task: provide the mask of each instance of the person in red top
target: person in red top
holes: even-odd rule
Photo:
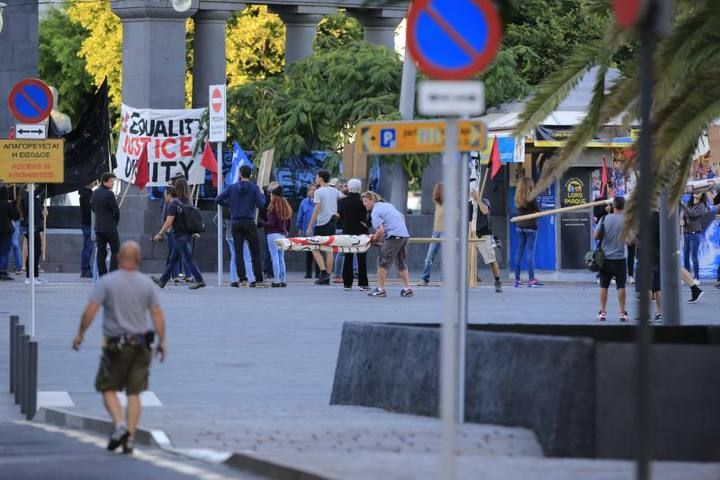
[[[267,236],[268,249],[271,256],[275,282],[270,285],[273,287],[286,287],[286,268],[283,250],[279,249],[274,240],[287,237],[289,231],[292,214],[292,209],[290,205],[283,195],[282,187],[280,186],[271,191],[271,199],[268,207],[267,222],[265,225],[265,232]]]

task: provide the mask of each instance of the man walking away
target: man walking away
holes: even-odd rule
[[[502,293],[502,283],[500,277],[500,269],[496,257],[494,244],[495,244],[491,228],[490,217],[490,202],[486,199],[481,199],[477,190],[470,193],[478,206],[478,211],[476,227],[476,234],[479,240],[477,245],[477,249],[486,265],[490,265],[494,278],[495,292]]]
[[[601,241],[601,247],[605,257],[605,261],[600,273],[600,308],[597,319],[603,322],[607,317],[607,309],[608,291],[612,278],[616,281],[620,311],[620,321],[626,321],[630,318],[625,308],[626,300],[626,285],[627,277],[626,254],[625,250],[626,246],[623,236],[625,199],[620,196],[614,198],[613,205],[614,212],[603,217],[594,234],[595,239]]]
[[[176,246],[172,252],[170,260],[163,275],[157,280],[154,276],[152,279],[160,288],[164,288],[171,276],[177,265],[181,260],[195,280],[195,283],[188,288],[193,289],[198,289],[206,286],[201,273],[194,262],[192,255],[192,232],[188,231],[185,224],[184,218],[183,208],[190,206],[188,202],[183,202],[177,197],[177,193],[175,187],[167,186],[165,192],[165,201],[169,204],[166,221],[161,228],[160,232],[153,237],[154,242],[165,238],[165,233],[172,228],[175,236]]]
[[[95,229],[97,249],[97,261],[98,275],[102,276],[107,273],[107,268],[105,263],[107,247],[109,244],[111,252],[110,271],[115,271],[118,267],[118,261],[116,257],[120,246],[118,227],[120,212],[114,192],[112,190],[114,186],[116,177],[112,172],[102,174],[100,187],[95,190],[91,197],[91,206],[92,210],[95,214]]]
[[[135,242],[129,241],[123,244],[118,256],[120,269],[102,277],[98,282],[83,313],[78,332],[73,342],[73,349],[78,350],[84,339],[84,333],[90,326],[100,307],[103,306],[103,346],[101,360],[95,383],[96,390],[102,392],[104,404],[115,425],[107,446],[108,450],[114,450],[121,446],[125,454],[132,454],[135,434],[141,412],[140,393],[148,388],[149,367],[151,362],[153,337],[158,336],[157,354],[162,363],[166,354],[165,321],[158,299],[157,292],[149,278],[138,271],[141,258],[140,246]],[[123,412],[116,392],[124,390],[127,394],[127,425],[123,421]],[[154,331],[148,329],[148,311],[154,324]]]
[[[319,170],[316,176],[316,182],[320,187],[315,191],[314,200],[315,207],[306,231],[306,236],[331,236],[336,234],[335,223],[337,215],[338,202],[342,195],[337,189],[329,185],[330,179],[330,172],[327,170]],[[330,285],[330,273],[333,269],[333,253],[329,251],[325,253],[325,259],[319,251],[313,251],[313,256],[321,272],[320,277],[314,282],[319,285]]]
[[[411,297],[415,294],[409,286],[409,276],[406,258],[406,252],[409,235],[403,216],[393,205],[381,201],[376,193],[369,191],[362,195],[363,204],[367,210],[371,212],[371,222],[375,232],[371,238],[373,244],[382,239],[378,263],[378,287],[368,295],[374,297],[386,297],[385,282],[389,268],[395,263],[403,283],[403,288],[399,294],[403,297]]]
[[[79,190],[80,205],[81,219],[80,224],[83,236],[83,246],[81,252],[81,278],[92,278],[92,268],[91,264],[92,258],[92,250],[93,248],[91,235],[92,221],[92,210],[91,205],[92,189],[95,182],[92,182]]]
[[[255,281],[248,286],[253,287],[268,287],[263,281],[256,220],[256,210],[265,207],[265,198],[259,187],[250,181],[252,170],[249,165],[244,165],[240,167],[240,180],[222,192],[216,199],[217,203],[230,208],[231,215],[232,233],[235,251],[236,266],[241,287],[247,285],[247,276],[242,251],[244,242],[248,240],[252,264]]]

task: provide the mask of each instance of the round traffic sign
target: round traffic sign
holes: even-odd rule
[[[45,120],[51,113],[53,106],[53,98],[51,90],[43,81],[36,79],[24,79],[16,84],[11,90],[8,99],[8,106],[13,116],[19,121],[25,123],[39,123]]]
[[[411,3],[408,14],[407,46],[410,54],[423,72],[434,78],[445,80],[462,80],[484,71],[494,58],[501,41],[502,29],[500,18],[496,6],[489,0],[416,0]]]
[[[220,113],[222,109],[222,102],[223,104],[221,89],[215,88],[212,93],[211,105],[214,112],[216,113]]]
[[[613,7],[617,23],[624,29],[630,29],[642,19],[647,11],[648,1],[646,0],[613,0]]]

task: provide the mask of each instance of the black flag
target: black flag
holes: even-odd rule
[[[104,173],[111,170],[109,164],[110,154],[110,128],[108,87],[106,78],[96,92],[92,101],[84,111],[75,129],[60,138],[64,138],[64,184],[47,184],[47,196],[50,197],[75,191],[97,179]],[[55,128],[51,118],[49,128],[51,138]]]

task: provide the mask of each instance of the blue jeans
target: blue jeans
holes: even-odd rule
[[[226,236],[226,242],[228,243],[230,254],[230,278],[231,282],[239,282],[239,277],[237,271],[234,243],[232,236]],[[243,244],[243,257],[246,270],[246,274],[250,283],[255,282],[255,277],[252,268],[252,263],[248,243],[246,240]]]
[[[168,248],[168,255],[166,259],[166,268],[168,264],[169,266],[171,256],[173,251],[176,247],[177,244],[174,233],[171,229],[171,231],[167,232]],[[181,271],[184,275],[185,270],[182,258],[175,266],[171,274],[171,278],[175,278],[180,276]]]
[[[12,234],[8,233],[6,234],[2,233],[4,234],[0,234],[0,273],[7,274],[9,260],[10,248],[12,240]]]
[[[684,233],[684,250],[683,254],[684,258],[684,268],[689,271],[693,272],[695,279],[699,279],[699,260],[698,255],[701,239],[701,233]],[[692,260],[692,270],[690,265]]]
[[[434,262],[441,245],[440,243],[431,243],[428,247],[427,254],[424,263],[424,268],[422,276],[422,280],[429,283],[431,274],[432,266]],[[433,231],[431,237],[432,238],[442,238],[442,231]]]
[[[13,225],[15,230],[12,236],[11,247],[11,254],[14,256],[15,268],[16,271],[22,271],[22,242],[21,240],[22,236],[20,222],[18,219],[17,221],[13,221]]]
[[[81,271],[83,274],[92,273],[92,265],[91,267],[93,248],[93,243],[91,237],[91,225],[81,225],[82,232],[83,236],[83,246],[81,252]]]
[[[182,260],[183,264],[187,267],[197,282],[201,283],[204,282],[202,275],[198,269],[192,257],[192,236],[188,234],[186,235],[179,235],[175,234],[176,246],[171,254],[169,263],[166,267],[166,269],[160,280],[163,283],[167,283],[171,276],[172,272],[176,265]]]
[[[535,246],[537,234],[537,230],[534,229],[518,228],[517,232],[518,240],[518,248],[515,261],[515,279],[520,280],[521,265],[527,253],[527,260],[529,279],[533,281],[534,277]]]
[[[286,282],[286,269],[284,251],[279,249],[274,242],[275,239],[285,238],[285,236],[279,233],[272,233],[267,235],[267,240],[268,248],[271,258],[273,267],[274,279],[278,282]]]

